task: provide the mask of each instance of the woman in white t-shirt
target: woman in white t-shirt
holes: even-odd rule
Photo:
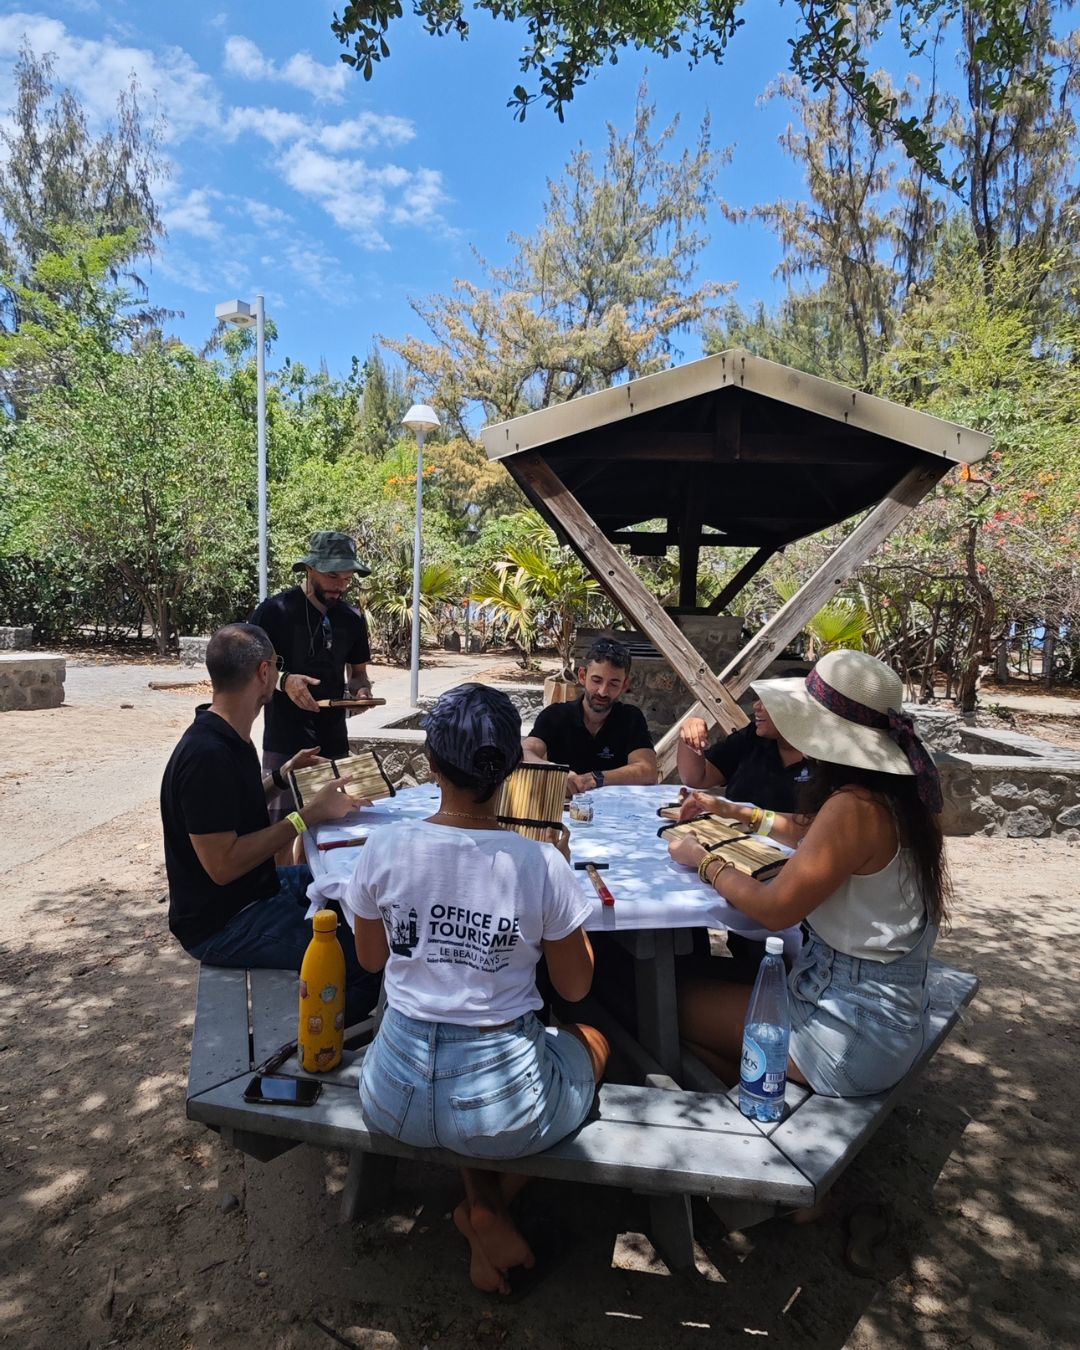
[[[440,808],[426,820],[402,822],[371,835],[347,891],[343,905],[354,926],[358,959],[368,971],[385,970],[386,1013],[361,1069],[360,1091],[363,1114],[370,1128],[419,1147],[441,1147],[479,1159],[513,1158],[542,1151],[578,1127],[588,1115],[609,1051],[604,1037],[590,1026],[544,1027],[535,1014],[543,1004],[535,983],[535,966],[544,955],[554,989],[569,1002],[584,998],[591,985],[594,955],[582,925],[592,906],[559,849],[502,830],[495,818],[495,792],[521,759],[521,721],[509,698],[487,686],[467,683],[445,693],[424,721],[431,772],[442,793]],[[463,1169],[466,1197],[454,1212],[455,1224],[471,1244],[471,1281],[485,1291],[509,1292],[507,1270],[535,1262],[508,1209],[525,1178],[478,1168]]]

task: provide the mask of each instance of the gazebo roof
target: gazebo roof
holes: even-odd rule
[[[883,500],[906,472],[932,459],[971,464],[988,454],[989,436],[735,349],[485,428],[482,437],[489,459],[501,460],[529,450],[538,453],[609,539],[629,544],[634,552],[659,553],[691,530],[700,545],[775,548],[843,520]],[[633,532],[633,527],[658,518],[668,523],[661,533]]]

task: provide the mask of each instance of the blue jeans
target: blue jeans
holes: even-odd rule
[[[544,1150],[577,1128],[590,1112],[596,1088],[589,1052],[571,1032],[544,1027],[532,1012],[493,1030],[413,1019],[388,1008],[376,1037],[363,1062],[359,1087],[364,1120],[372,1129],[418,1147],[441,1147],[479,1159],[516,1158]]]
[[[229,968],[275,968],[299,971],[303,956],[312,937],[311,922],[304,917],[308,906],[306,892],[313,875],[307,866],[278,867],[280,891],[271,898],[253,903],[232,918],[217,934],[189,949],[189,953],[203,964]],[[359,964],[352,935],[347,925],[342,924],[339,933],[346,963],[346,1024],[350,1025],[365,1018],[377,1000],[382,976],[366,972]]]

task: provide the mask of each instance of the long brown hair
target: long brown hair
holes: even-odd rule
[[[919,797],[915,777],[868,770],[821,760],[811,761],[810,778],[800,789],[799,814],[814,816],[829,798],[837,792],[860,789],[891,809],[896,820],[900,843],[911,850],[916,880],[925,902],[930,920],[938,927],[946,926],[953,892],[945,855],[939,817],[928,810]]]

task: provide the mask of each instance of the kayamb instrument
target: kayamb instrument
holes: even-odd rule
[[[380,761],[373,751],[368,750],[339,760],[331,760],[290,772],[289,779],[297,810],[302,811],[304,804],[328,782],[345,777],[353,779],[344,789],[353,798],[375,800],[395,796],[395,789],[383,771]]]
[[[362,698],[321,699],[316,701],[320,708],[366,708],[378,706],[385,706],[386,700],[382,698],[368,697]]]
[[[496,802],[496,816],[499,822],[527,838],[547,843],[550,830],[561,831],[563,806],[569,769],[567,765],[551,763],[522,763],[503,783]]]
[[[663,825],[657,832],[660,837],[691,835],[708,850],[728,859],[738,871],[763,881],[776,874],[788,859],[787,853],[756,838],[749,837],[743,827],[715,816],[706,815],[680,824]]]

